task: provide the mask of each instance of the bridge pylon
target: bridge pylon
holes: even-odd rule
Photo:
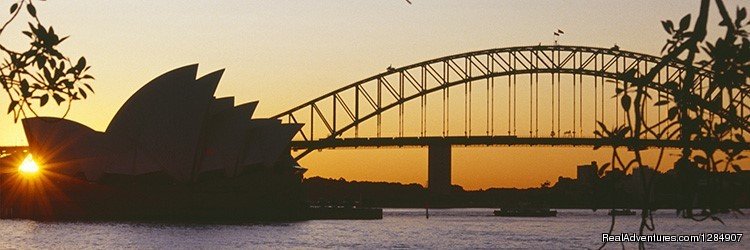
[[[431,194],[441,194],[448,193],[451,188],[451,144],[443,142],[436,142],[428,144],[428,189]]]

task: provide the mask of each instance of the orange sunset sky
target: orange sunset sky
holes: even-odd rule
[[[610,48],[615,44],[625,50],[657,55],[668,37],[659,22],[663,19],[678,20],[687,13],[697,14],[700,1],[477,1],[413,1],[412,6],[401,0],[378,0],[337,1],[325,0],[288,1],[73,1],[52,0],[36,3],[42,22],[53,26],[57,32],[71,37],[62,44],[61,50],[73,58],[85,55],[96,80],[93,85],[96,94],[83,101],[75,102],[69,118],[102,132],[120,106],[140,87],[163,72],[188,64],[199,63],[199,76],[226,67],[215,96],[235,96],[238,103],[256,100],[261,101],[254,117],[271,116],[350,83],[383,72],[388,65],[398,67],[442,56],[483,49],[552,43],[554,30],[563,29],[560,44]],[[558,176],[575,177],[575,166],[595,160],[604,163],[611,154],[607,149],[532,147],[458,147],[453,150],[453,183],[468,189],[496,187],[534,187],[547,180],[554,182]],[[351,180],[382,181],[425,184],[427,177],[427,148],[402,148],[398,149],[337,149],[311,153],[300,162],[308,170],[306,177],[318,176]],[[21,125],[14,124],[11,115],[5,114],[0,117],[0,145],[26,145]],[[21,20],[2,35],[3,43],[21,47],[26,41],[20,33],[26,21]],[[712,9],[710,41],[720,35],[716,11]],[[64,110],[57,108],[47,108],[41,113],[58,117]],[[727,7],[750,6],[750,1],[726,1]],[[7,107],[8,100],[0,97],[0,107]],[[747,170],[748,161],[739,163]],[[647,153],[653,159],[657,151]]]

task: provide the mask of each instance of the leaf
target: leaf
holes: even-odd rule
[[[737,15],[735,21],[735,26],[740,28],[742,20],[744,20],[747,16],[747,12],[745,8],[744,7],[742,8],[738,8],[737,11]]]
[[[31,31],[35,33],[37,32],[36,27],[30,22],[28,22],[28,24],[30,28]]]
[[[18,101],[11,101],[11,103],[9,105],[7,112],[8,114],[11,113],[18,104]]]
[[[51,80],[53,79],[51,73],[48,68],[43,68],[44,78],[50,83],[54,82]]]
[[[738,165],[736,164],[732,164],[732,167],[734,171],[740,173],[738,172],[743,172],[742,168]]]
[[[715,126],[714,130],[716,133],[717,134],[722,134],[727,131],[729,130],[729,125],[726,123],[720,123]]]
[[[91,91],[92,93],[96,93],[95,92],[91,86],[87,83],[84,83],[84,86],[90,90],[88,91]]]
[[[85,57],[81,57],[78,61],[75,67],[77,69],[80,71],[83,70],[86,64],[86,60]]]
[[[31,16],[36,18],[36,10],[34,6],[32,6],[34,5],[30,3],[27,5],[27,9]]]
[[[621,104],[623,108],[626,112],[629,111],[629,110],[631,106],[631,99],[629,95],[625,94],[621,99]]]
[[[625,137],[630,130],[630,127],[626,127],[622,129],[617,132],[617,137],[620,138],[625,138]]]
[[[677,107],[673,107],[668,110],[668,119],[671,120],[675,119],[677,116],[679,111]]]
[[[40,107],[43,107],[47,103],[49,99],[49,95],[47,94],[45,94],[40,97]]]
[[[18,6],[18,3],[14,3],[11,7],[10,10],[11,15],[13,13],[17,10]]]
[[[20,88],[21,92],[23,97],[29,97],[31,96],[30,87],[27,81],[25,79],[21,81]]]
[[[687,30],[690,24],[690,20],[691,14],[688,14],[685,16],[680,20],[678,32],[679,31],[681,32]]]
[[[79,89],[79,92],[84,99],[88,98],[87,97],[87,94],[86,93],[83,89]]]
[[[708,164],[708,160],[704,157],[699,155],[695,155],[697,156],[693,156],[695,157],[693,158],[696,163],[703,164]]]
[[[53,99],[55,100],[58,105],[60,105],[65,99],[58,94],[56,93],[53,94]]]
[[[609,134],[607,135],[611,134],[607,128],[606,128],[605,124],[600,121],[597,121],[597,123],[602,129],[605,133],[605,134]]]
[[[669,100],[662,100],[657,102],[653,105],[656,106],[661,106],[665,105],[669,103]]]
[[[665,44],[661,50],[660,54],[661,52],[663,55],[664,51],[669,47],[670,44],[668,39],[667,43],[665,43]]]
[[[667,20],[665,21],[661,21],[662,24],[664,29],[667,33],[672,34],[673,30],[674,30],[672,21],[671,20]]]
[[[46,58],[43,56],[37,56],[36,59],[36,63],[39,69],[46,67],[45,66],[46,62]]]
[[[705,43],[709,51],[713,51],[715,47],[712,43],[708,42]]]
[[[678,84],[676,82],[672,81],[666,83],[665,82],[664,87],[668,89],[668,90],[675,91],[678,89]]]
[[[601,167],[598,171],[598,175],[601,176],[604,174],[607,168],[608,167],[612,164],[610,163],[606,163],[601,166]]]

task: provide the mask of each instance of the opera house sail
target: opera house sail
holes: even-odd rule
[[[221,70],[196,78],[198,65],[189,65],[166,73],[150,81],[129,98],[112,119],[105,131],[97,131],[70,120],[44,117],[27,118],[22,121],[31,154],[44,171],[35,177],[15,177],[10,174],[3,173],[2,217],[45,219],[187,219],[195,220],[234,219],[294,218],[304,206],[301,191],[301,179],[305,169],[300,167],[290,154],[290,142],[302,124],[282,124],[280,120],[251,118],[259,102],[253,102],[236,105],[233,97],[216,98],[214,94],[222,74]],[[43,191],[12,195],[19,183],[35,182]]]

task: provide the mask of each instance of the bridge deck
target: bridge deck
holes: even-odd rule
[[[632,141],[616,141],[599,138],[576,138],[554,137],[528,137],[506,136],[451,136],[445,137],[434,136],[430,137],[399,137],[389,138],[385,137],[373,138],[340,138],[311,141],[291,141],[291,150],[321,149],[330,148],[351,148],[410,147],[424,147],[433,144],[447,144],[459,146],[558,146],[581,147],[593,147],[597,146],[606,147],[616,146],[621,147],[631,147],[638,146],[648,148],[682,148],[682,142],[675,140],[667,140],[645,139],[639,141],[637,145]],[[750,150],[750,143],[732,143],[724,142],[714,146],[721,148],[732,148]],[[21,152],[28,149],[24,146],[13,146],[11,147],[0,147],[0,152],[5,153]],[[689,142],[692,148],[700,148],[706,146],[695,142]]]
[[[637,144],[633,141],[618,141],[596,138],[535,137],[535,138],[511,136],[473,136],[469,137],[459,136],[454,136],[444,137],[437,136],[433,137],[369,138],[340,138],[311,141],[292,141],[291,146],[292,150],[335,148],[381,147],[421,147],[428,146],[432,144],[448,144],[462,146],[559,146],[592,147],[598,146],[607,147],[617,146],[630,147],[638,146],[648,148],[682,148],[682,143],[675,140],[664,140],[646,139],[640,140]],[[750,149],[750,144],[746,143],[719,143],[716,147],[725,148],[733,148]],[[693,142],[689,144],[693,148],[699,148],[703,146]]]

